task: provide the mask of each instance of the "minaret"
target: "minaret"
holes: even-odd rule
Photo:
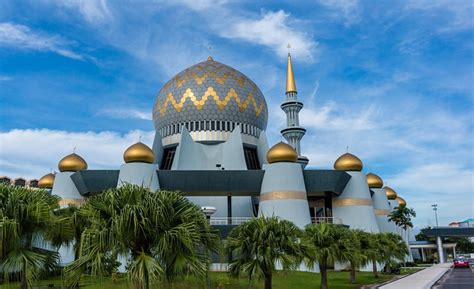
[[[281,130],[283,137],[287,140],[288,144],[292,146],[296,151],[298,155],[298,162],[302,164],[304,168],[309,161],[307,157],[301,155],[300,141],[305,134],[306,129],[299,126],[299,112],[303,107],[303,103],[297,100],[297,92],[290,53],[288,53],[287,73],[286,84],[286,101],[281,104],[282,110],[286,113],[287,117],[287,128]]]

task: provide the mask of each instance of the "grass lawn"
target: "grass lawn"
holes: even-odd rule
[[[275,274],[273,281],[273,288],[276,289],[312,289],[319,288],[320,280],[320,274],[294,271],[280,271]],[[358,288],[364,284],[382,283],[392,278],[394,276],[381,274],[379,279],[375,279],[371,272],[361,272],[356,275],[357,284],[349,284],[349,272],[329,272],[328,277],[328,285],[330,289],[343,289]],[[105,278],[101,280],[94,278],[84,277],[80,288],[91,289],[125,289],[132,288],[123,277],[113,282],[110,278]],[[211,275],[211,288],[216,289],[247,289],[247,280],[229,278],[226,273],[217,273],[213,272]],[[178,289],[201,289],[206,288],[204,281],[190,278],[174,283],[171,288]],[[54,284],[54,288],[61,288],[61,278],[39,281],[35,288],[52,288],[47,285]],[[0,285],[0,289],[11,289],[20,287],[17,282],[8,284]],[[256,289],[263,288],[263,282],[255,281],[252,287]],[[166,288],[161,284],[154,284],[151,288]]]

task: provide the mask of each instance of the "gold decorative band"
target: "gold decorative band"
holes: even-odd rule
[[[306,201],[307,197],[305,192],[269,192],[267,193],[263,193],[260,197],[260,201],[277,200],[296,199],[302,199]]]
[[[59,203],[60,206],[68,206],[69,204],[74,205],[80,205],[86,201],[84,199],[74,198],[64,198],[60,200]]]
[[[389,215],[390,213],[390,211],[386,209],[374,209],[376,215]]]
[[[223,110],[233,98],[234,98],[240,112],[245,111],[249,105],[252,105],[254,109],[256,117],[258,117],[265,107],[265,103],[262,101],[258,105],[253,93],[249,93],[245,99],[243,95],[239,95],[232,87],[225,96],[219,96],[212,86],[209,86],[203,95],[199,99],[190,88],[186,89],[181,98],[177,101],[172,93],[168,93],[164,101],[158,100],[155,105],[155,110],[160,112],[160,116],[163,117],[167,110],[169,103],[177,112],[181,112],[187,99],[194,105],[197,110],[202,110],[208,100],[210,101],[214,101],[220,110]]]
[[[348,206],[370,206],[372,205],[372,201],[371,199],[353,198],[348,198],[344,199],[337,199],[332,202],[333,207]]]

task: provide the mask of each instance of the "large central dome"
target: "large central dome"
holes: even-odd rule
[[[257,139],[261,131],[266,129],[268,114],[266,102],[262,93],[253,81],[240,72],[209,57],[208,60],[192,66],[179,73],[166,83],[158,94],[153,111],[153,116],[155,128],[162,137],[165,145],[176,142],[172,136],[180,135],[182,125],[189,131],[194,139],[200,141],[224,141],[239,124],[242,134]]]

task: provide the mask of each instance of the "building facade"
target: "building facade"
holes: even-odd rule
[[[291,55],[288,55],[286,90],[282,100],[281,108],[286,115],[287,122],[281,133],[287,143],[281,142],[270,147],[266,136],[268,109],[264,95],[253,81],[235,69],[216,61],[211,57],[180,72],[165,84],[159,92],[153,108],[153,120],[156,134],[151,148],[140,142],[132,145],[124,151],[124,164],[116,170],[88,170],[86,160],[74,153],[63,158],[58,166],[60,172],[54,175],[49,174],[40,179],[40,187],[52,189],[52,193],[62,197],[61,205],[80,204],[89,196],[110,188],[119,187],[126,183],[141,185],[154,190],[163,189],[181,192],[197,205],[204,208],[214,208],[210,223],[219,226],[234,226],[254,216],[278,216],[293,222],[301,228],[310,223],[321,222],[337,223],[371,232],[399,232],[394,224],[388,221],[388,214],[400,204],[394,189],[383,187],[383,179],[372,173],[365,175],[362,161],[355,155],[344,153],[334,162],[334,169],[318,170],[305,168],[309,160],[303,155],[304,147],[302,141],[306,131],[299,123],[299,113],[304,104],[298,100]]]

